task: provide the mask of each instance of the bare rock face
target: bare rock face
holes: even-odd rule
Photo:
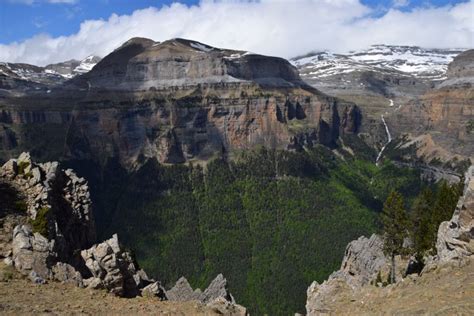
[[[246,52],[215,48],[199,42],[183,39],[174,39],[159,43],[143,38],[132,38],[97,64],[95,68],[77,81],[87,80],[94,87],[118,90],[146,90],[150,88],[159,89],[175,86],[187,86],[214,83],[255,81],[265,85],[290,87],[302,83],[297,71],[288,61],[280,58],[263,56]]]
[[[13,233],[12,254],[13,262],[17,270],[26,275],[30,275],[33,274],[43,279],[49,279],[52,277],[51,266],[57,260],[56,255],[54,252],[54,241],[51,242],[40,234],[36,233],[33,234],[30,227],[26,225],[16,226]]]
[[[227,289],[227,281],[222,274],[219,274],[202,293],[200,289],[193,290],[186,278],[181,277],[171,289],[166,291],[166,296],[169,301],[189,301],[196,300],[211,307],[224,315],[247,315],[246,309],[242,306],[236,303],[233,297]]]
[[[346,249],[340,270],[336,274],[343,276],[347,283],[353,287],[362,286],[373,280],[375,276],[388,262],[388,260],[383,252],[383,242],[382,238],[374,234],[369,238],[362,236],[358,239],[349,243]]]
[[[83,287],[83,279],[81,274],[72,266],[66,263],[58,262],[57,264],[52,267],[53,279],[60,282],[66,283],[70,283],[79,287]]]
[[[165,289],[162,287],[160,282],[156,281],[146,286],[142,289],[141,290],[141,295],[145,297],[153,297],[157,298],[161,300],[166,300],[167,298]]]
[[[204,303],[208,303],[218,298],[223,298],[231,303],[235,303],[234,299],[230,293],[227,288],[227,281],[222,274],[219,274],[210,284],[206,290],[202,294],[199,299]]]
[[[442,222],[439,228],[438,233],[437,244],[436,242],[437,253],[440,262],[445,262],[455,260],[459,260],[473,255],[474,251],[474,166],[471,166],[465,174],[465,186],[463,194],[458,202],[452,218],[450,221]]]
[[[126,252],[122,251],[118,241],[118,237],[115,233],[112,238],[85,250],[81,251],[81,255],[87,267],[92,275],[91,279],[84,280],[84,284],[88,287],[95,288],[104,288],[117,296],[133,297],[139,294],[140,289],[152,282],[143,271],[138,270],[130,255]],[[148,290],[152,290],[150,287]]]
[[[185,277],[181,277],[172,288],[166,291],[166,293],[168,300],[173,301],[182,301],[199,300],[201,293],[200,291],[194,291],[189,283]]]

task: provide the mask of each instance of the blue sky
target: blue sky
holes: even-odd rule
[[[179,37],[200,41],[212,46],[243,50],[288,58],[316,50],[327,50],[338,52],[366,48],[373,44],[408,45],[436,48],[474,48],[474,0],[269,0],[182,0],[178,2],[171,0],[0,0],[0,61],[23,62],[40,65],[72,59],[81,59],[92,54],[103,57],[132,37],[145,37],[158,41]]]
[[[54,37],[73,34],[79,30],[80,23],[86,20],[108,19],[111,14],[127,15],[138,9],[146,8],[151,6],[159,8],[165,5],[169,5],[173,2],[179,2],[188,5],[197,5],[199,0],[182,0],[178,1],[166,0],[55,0],[64,3],[50,3],[46,0],[0,0],[0,43],[7,44],[11,42],[24,40],[40,33],[47,33]],[[441,6],[463,2],[462,0],[361,0],[362,3],[376,9],[375,14],[382,14],[389,8],[400,4],[399,9],[403,11],[408,11],[421,6]]]

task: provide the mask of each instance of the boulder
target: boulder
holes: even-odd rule
[[[144,287],[141,291],[142,296],[147,297],[155,297],[161,300],[166,300],[167,298],[165,289],[162,287],[160,282],[156,280],[156,282],[150,284]]]
[[[102,287],[106,289],[110,292],[118,296],[133,297],[139,294],[139,290],[151,282],[142,270],[138,270],[131,256],[126,252],[122,251],[118,240],[118,236],[115,233],[112,238],[85,250],[81,251],[81,256],[90,272],[93,276],[92,280],[88,279],[83,281],[85,286],[95,288]]]
[[[375,276],[389,261],[383,253],[383,239],[379,236],[374,234],[369,238],[362,236],[348,244],[341,266],[339,275],[342,277],[353,287],[363,286],[373,280]]]
[[[49,241],[44,237],[37,233],[33,234],[30,226],[26,225],[20,225],[14,228],[12,246],[12,258],[15,268],[24,275],[30,275],[32,271],[37,276],[46,279],[52,277],[51,266],[56,259],[56,254],[54,251],[54,241]]]
[[[59,281],[65,283],[70,283],[75,285],[79,287],[83,287],[83,279],[81,275],[78,271],[74,270],[76,269],[70,265],[66,263],[58,262],[57,264],[52,267],[52,271],[54,280]]]
[[[171,289],[166,291],[166,293],[168,300],[173,301],[184,301],[199,300],[200,297],[202,293],[194,291],[189,283],[185,277],[181,277]]]
[[[223,298],[231,303],[235,303],[234,299],[230,293],[227,288],[227,281],[222,274],[219,274],[210,284],[206,290],[205,290],[200,297],[200,301],[206,304],[219,298]]]
[[[207,304],[208,308],[209,307],[218,313],[222,315],[235,316],[244,316],[248,315],[247,312],[246,308],[240,305],[230,302],[224,298],[222,297],[218,297]]]

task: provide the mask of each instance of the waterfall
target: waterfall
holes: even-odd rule
[[[378,165],[378,163],[387,145],[391,142],[392,138],[388,127],[386,123],[383,115],[381,115],[381,118],[384,125],[388,140],[386,144],[382,147],[376,159],[376,165]]]

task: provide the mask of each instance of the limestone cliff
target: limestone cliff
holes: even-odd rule
[[[37,92],[21,97],[10,97],[0,100],[0,157],[6,160],[24,150],[30,150],[32,155],[41,159],[90,159],[101,163],[110,158],[118,158],[123,165],[132,167],[149,158],[155,158],[164,163],[178,163],[194,160],[205,160],[215,155],[227,154],[261,145],[274,148],[293,148],[319,143],[334,147],[339,135],[357,133],[361,124],[360,113],[355,105],[325,95],[310,87],[301,80],[296,69],[284,59],[211,47],[201,43],[180,39],[157,43],[147,39],[134,38],[107,56],[88,73],[50,90],[49,93]],[[37,138],[39,129],[47,136],[48,142]]]
[[[447,74],[448,78],[435,88],[405,104],[388,116],[387,120],[392,136],[400,136],[401,140],[393,142],[393,153],[396,158],[408,161],[419,161],[436,166],[444,166],[453,170],[464,160],[468,159],[473,160],[474,146],[474,134],[472,130],[474,119],[474,95],[473,80],[474,50],[469,50],[457,56],[449,66]],[[461,175],[464,167],[471,165],[467,162],[459,170]],[[401,146],[403,150],[398,150]],[[412,150],[407,149],[411,146]]]

